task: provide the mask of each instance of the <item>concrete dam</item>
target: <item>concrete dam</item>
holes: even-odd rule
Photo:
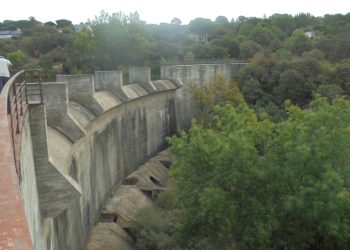
[[[67,250],[86,249],[86,244],[93,227],[99,220],[102,207],[128,175],[166,147],[166,137],[173,135],[178,129],[188,129],[193,116],[189,88],[189,84],[202,84],[208,81],[216,74],[222,74],[231,79],[246,64],[230,63],[224,64],[173,65],[161,67],[161,80],[151,80],[151,72],[149,68],[130,68],[128,84],[124,84],[121,71],[98,71],[91,75],[56,75],[56,82],[40,83],[20,77],[27,72],[19,72],[9,80],[0,95],[0,250],[11,249],[48,249]]]

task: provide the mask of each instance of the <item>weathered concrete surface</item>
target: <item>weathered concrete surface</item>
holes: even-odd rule
[[[47,139],[46,117],[45,110],[43,105],[32,105],[29,110],[30,114],[31,134],[33,146],[35,168],[39,199],[41,214],[44,218],[50,217],[54,217],[63,212],[67,208],[68,208],[73,201],[79,198],[81,191],[80,187],[70,176],[66,174],[59,168],[53,165],[49,160],[49,153]]]
[[[118,224],[114,223],[100,223],[92,230],[92,235],[87,245],[87,250],[130,250],[134,249],[133,244],[133,240]]]
[[[134,84],[137,83],[150,93],[156,92],[158,90],[157,89],[151,81],[151,72],[150,68],[146,67],[134,67],[129,69],[129,82],[130,84]]]
[[[42,220],[40,210],[36,176],[35,171],[35,164],[34,159],[32,142],[30,125],[29,116],[29,112],[25,113],[23,127],[21,133],[21,151],[20,155],[21,169],[21,175],[22,177],[20,185],[24,200],[24,205],[26,216],[28,222],[31,238],[33,239],[34,249],[42,249],[41,242],[41,238],[43,233],[42,229],[41,220]]]
[[[80,132],[84,132],[85,134],[85,130],[84,128],[88,126],[92,120],[96,118],[96,116],[88,109],[82,105],[78,103],[73,102],[69,102],[68,111],[68,116],[71,121],[76,126],[80,129]]]
[[[121,92],[122,95],[126,96],[128,100],[138,98],[149,94],[143,87],[137,84],[130,84],[122,87],[120,92]]]
[[[83,195],[67,209],[53,220],[55,232],[47,233],[48,241],[55,241],[55,249],[82,249],[90,231],[97,219],[102,205],[109,195],[130,173],[134,169],[145,161],[151,155],[155,154],[166,145],[165,138],[175,132],[175,109],[174,105],[175,90],[140,97],[114,107],[106,111],[89,122],[84,128],[85,136],[75,142],[72,146],[70,159],[62,161],[70,163],[67,167],[70,176],[80,184]],[[75,114],[71,114],[73,120],[77,120]],[[69,232],[75,237],[70,237]]]
[[[99,91],[95,93],[95,97],[96,99],[103,109],[103,110],[107,110],[112,108],[122,103],[122,100],[115,95],[111,92],[107,91]]]
[[[229,79],[233,79],[238,73],[247,63],[231,63],[229,64],[209,64],[187,65],[183,65],[161,66],[161,80],[171,80],[174,84],[184,86],[177,91],[176,101],[176,105],[177,127],[183,129],[188,129],[191,124],[191,120],[193,116],[193,112],[191,96],[189,89],[190,84],[204,84],[213,78],[214,75],[219,74],[226,76]]]
[[[170,166],[166,162],[170,163],[175,159],[168,149],[161,152],[147,161],[146,163],[131,173],[123,183],[125,184],[120,186],[114,191],[111,197],[102,208],[101,212],[100,221],[93,229],[87,243],[87,249],[106,249],[107,246],[113,249],[133,249],[134,242],[127,232],[127,231],[122,230],[130,227],[130,225],[135,217],[136,212],[140,209],[147,206],[152,206],[152,201],[157,198],[151,196],[152,191],[160,191],[164,190],[168,179],[168,169],[163,165]],[[154,180],[150,180],[151,176]],[[118,232],[114,232],[116,228]],[[127,247],[124,243],[128,243]]]
[[[140,168],[129,175],[124,183],[129,183],[134,185],[138,187],[140,190],[147,191],[155,192],[160,190],[164,190],[168,180],[168,172],[166,168],[160,163],[151,163],[147,162],[147,163],[141,166]]]
[[[113,92],[118,90],[123,84],[123,76],[122,71],[95,71],[94,74],[95,86],[95,90],[105,90]]]
[[[49,161],[55,166],[60,169],[67,175],[68,171],[67,167],[70,163],[67,161],[71,158],[72,150],[72,144],[70,140],[57,130],[49,126],[47,128],[47,136]]]
[[[84,135],[83,129],[76,124],[68,112],[68,105],[69,101],[68,97],[67,84],[65,83],[44,83],[42,86],[45,105],[47,118],[47,124],[52,127],[56,129],[62,133],[73,142],[74,142],[80,138]]]
[[[118,189],[115,192],[114,196],[108,201],[106,205],[102,207],[101,216],[108,215],[112,214],[116,216],[115,222],[123,228],[127,228],[130,227],[130,224],[135,216],[136,212],[141,208],[147,206],[151,206],[153,201],[143,194],[142,191],[135,186],[129,185],[120,185]]]
[[[56,82],[67,82],[68,90],[68,94],[70,101],[80,103],[85,106],[92,111],[95,115],[99,115],[103,112],[102,108],[94,97],[95,86],[94,83],[94,75],[56,75]]]

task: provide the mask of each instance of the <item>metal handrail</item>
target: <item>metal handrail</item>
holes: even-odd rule
[[[245,61],[241,61],[233,58],[218,58],[216,59],[172,59],[174,60],[170,59],[168,61],[160,62],[161,66],[184,65],[188,65],[207,64],[247,64],[249,63]]]
[[[20,182],[21,178],[20,172],[21,173],[19,157],[20,157],[20,138],[19,136],[21,132],[23,124],[23,117],[27,109],[29,104],[42,104],[43,102],[41,71],[40,69],[31,69],[27,70],[22,70],[18,72],[13,76],[9,80],[6,84],[3,91],[7,91],[7,93],[1,93],[7,95],[7,112],[10,124],[13,155],[17,174]],[[28,85],[28,78],[32,81],[38,83],[35,85]]]

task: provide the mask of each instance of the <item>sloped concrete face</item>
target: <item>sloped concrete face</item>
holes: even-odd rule
[[[71,177],[67,175],[61,170],[53,165],[49,162],[49,156],[47,140],[47,134],[45,109],[43,105],[35,105],[30,107],[29,111],[30,115],[31,132],[33,145],[35,168],[41,214],[44,218],[49,217],[54,217],[63,212],[67,208],[69,207],[72,202],[80,197],[81,191],[79,186]]]

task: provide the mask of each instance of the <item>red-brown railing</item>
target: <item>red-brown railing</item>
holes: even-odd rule
[[[20,140],[19,136],[22,128],[22,120],[23,116],[27,110],[28,104],[42,104],[43,100],[41,82],[41,69],[32,69],[30,70],[23,70],[18,72],[11,78],[7,84],[9,84],[8,102],[8,106],[7,110],[10,117],[11,132],[11,136],[13,148],[13,153],[16,167],[16,171],[20,180],[20,165],[19,158],[20,144]],[[34,84],[29,84],[30,81]]]

